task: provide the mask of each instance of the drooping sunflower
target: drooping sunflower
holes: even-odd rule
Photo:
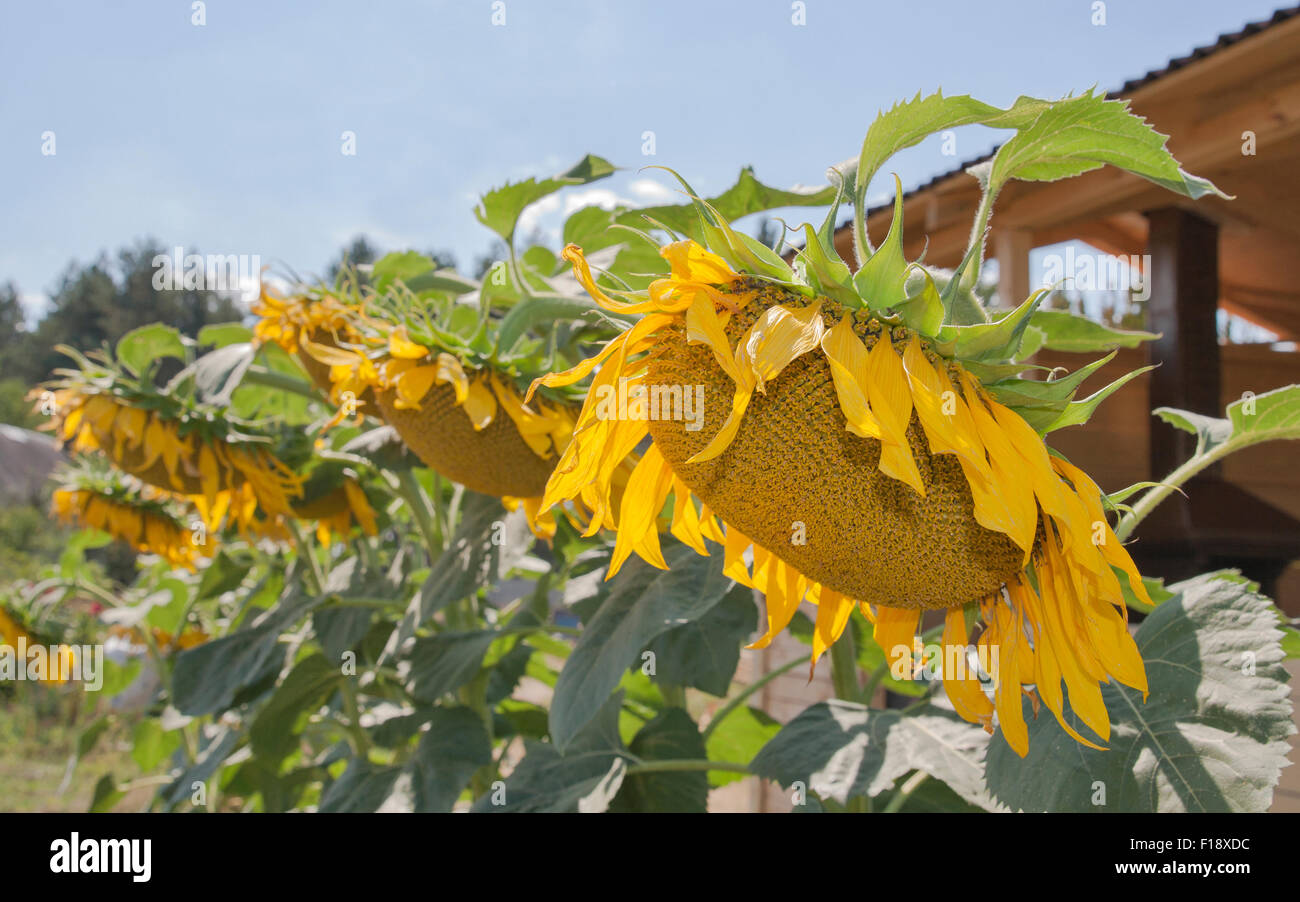
[[[200,506],[206,522],[216,522],[227,511],[248,517],[258,507],[265,515],[292,515],[291,501],[301,494],[301,478],[276,452],[277,437],[240,422],[219,406],[202,404],[172,386],[156,388],[147,376],[131,372],[103,353],[88,357],[70,348],[61,349],[75,360],[79,367],[59,370],[56,379],[32,395],[52,418],[45,426],[73,453],[102,453],[115,467],[149,485],[190,499]]]
[[[865,232],[865,184],[854,185],[855,221],[865,260],[854,276],[832,245],[834,208],[821,230],[804,227],[807,242],[791,267],[769,248],[733,231],[708,202],[698,202],[697,238],[670,241],[660,249],[671,273],[634,293],[600,286],[578,246],[564,248],[575,275],[602,309],[639,319],[598,353],[566,372],[543,376],[532,387],[573,385],[595,372],[572,439],[548,483],[541,507],[581,497],[602,525],[617,531],[609,577],[635,552],[656,567],[666,568],[658,534],[661,510],[675,538],[707,555],[706,538],[723,546],[725,573],[765,594],[767,630],[751,647],[768,645],[806,600],[817,606],[812,662],[842,635],[855,606],[874,623],[875,638],[887,654],[910,655],[923,611],[944,610],[943,645],[968,649],[973,619],[994,685],[991,699],[973,668],[946,671],[943,686],[959,715],[992,731],[995,717],[1008,744],[1023,757],[1029,747],[1021,695],[1046,705],[1075,740],[1100,748],[1069,723],[1064,704],[1104,743],[1111,727],[1099,685],[1113,679],[1146,693],[1145,668],[1127,628],[1126,593],[1150,603],[1141,576],[1106,520],[1106,498],[1091,478],[1045,445],[1046,432],[1084,421],[1095,404],[1134,372],[1085,401],[1074,401],[1075,388],[1105,360],[1051,381],[1017,378],[1042,336],[1028,329],[1044,290],[1013,311],[987,316],[971,292],[983,243],[982,224],[964,263],[941,290],[933,273],[901,256],[902,196],[897,181],[894,219],[884,244],[872,252]],[[631,474],[620,512],[606,503],[612,470],[648,437],[652,440]],[[704,415],[693,422],[674,407],[697,391]],[[890,154],[872,146],[873,127],[861,159],[881,162]]]
[[[335,390],[330,377],[330,365],[322,362],[306,350],[306,345],[336,347],[355,342],[358,337],[355,326],[359,315],[360,290],[356,272],[346,268],[340,275],[338,284],[333,291],[318,286],[287,297],[278,297],[265,282],[257,302],[251,311],[259,317],[253,328],[253,344],[274,343],[298,359],[317,388],[328,395]],[[366,412],[374,412],[373,396],[365,389],[354,398],[355,406]]]
[[[212,556],[216,548],[215,535],[207,530],[194,530],[185,518],[183,502],[163,491],[143,484],[108,467],[87,463],[75,468],[65,468],[57,477],[61,484],[52,494],[52,511],[61,522],[102,530],[139,552],[157,554],[174,567],[195,570],[202,559]]]
[[[295,309],[333,310],[327,329],[300,325],[293,337],[297,351],[325,374],[328,394],[339,410],[330,425],[347,418],[349,401],[364,399],[357,412],[374,414],[392,427],[405,444],[430,468],[472,490],[502,498],[509,507],[523,506],[535,531],[544,536],[554,531],[553,517],[537,517],[537,507],[551,471],[568,440],[579,406],[563,391],[525,405],[522,390],[533,377],[545,371],[537,339],[516,336],[506,348],[499,345],[501,314],[493,310],[491,292],[415,254],[391,255],[375,265],[373,282],[354,280],[339,288],[317,291]],[[404,279],[386,276],[389,259],[401,257]],[[268,336],[287,333],[270,323],[264,330]],[[333,292],[348,293],[345,299],[331,300]],[[423,273],[412,261],[425,263]]]

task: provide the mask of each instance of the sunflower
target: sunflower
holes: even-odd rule
[[[60,378],[49,385],[53,419],[45,425],[72,453],[102,453],[115,467],[148,485],[195,500],[203,507],[205,523],[221,519],[215,512],[228,510],[249,513],[256,506],[268,515],[291,514],[291,500],[301,494],[301,479],[272,449],[273,437],[239,423],[218,408],[201,405],[117,368],[106,356],[97,364],[70,349],[65,349],[81,366],[59,371]]]
[[[595,283],[579,247],[564,249],[577,277],[605,310],[643,317],[594,357],[537,385],[562,385],[580,380],[600,364],[569,446],[549,482],[541,507],[580,496],[618,533],[608,576],[613,576],[633,551],[655,566],[665,567],[656,520],[671,496],[671,534],[704,555],[706,537],[724,546],[726,574],[766,595],[767,631],[752,647],[764,647],[789,623],[803,599],[817,605],[813,663],[844,631],[854,606],[874,622],[875,638],[884,649],[911,648],[924,610],[945,610],[944,644],[967,646],[966,608],[977,607],[985,625],[979,643],[998,647],[995,698],[990,702],[975,676],[944,681],[949,696],[961,716],[990,728],[995,710],[1010,745],[1024,755],[1028,740],[1019,697],[1027,683],[1076,739],[1094,746],[1063,719],[1062,678],[1073,710],[1103,740],[1110,728],[1098,685],[1112,678],[1146,692],[1144,668],[1129,632],[1120,577],[1145,601],[1144,583],[1104,516],[1101,492],[1086,474],[1049,451],[1038,433],[935,341],[875,314],[735,271],[725,259],[689,239],[662,248],[672,274],[652,284],[643,298],[617,300]],[[617,390],[653,406],[656,398],[671,398],[702,385],[704,428],[693,431],[683,417],[610,416],[608,402]],[[631,475],[620,518],[607,505],[611,469],[649,434],[653,441]]]
[[[1117,159],[1130,171],[1194,198],[1219,189],[1179,169],[1160,136],[1116,101],[1089,93],[1054,102],[1022,98],[1008,110],[938,94],[894,106],[872,125],[853,173],[833,171],[839,193],[821,229],[805,224],[794,264],[729,225],[726,217],[681,182],[698,215],[682,238],[657,219],[646,223],[671,239],[657,248],[669,272],[634,291],[611,273],[599,285],[580,247],[570,243],[561,254],[596,304],[633,324],[575,367],[535,379],[529,392],[591,382],[570,441],[546,486],[540,509],[578,498],[592,511],[592,525],[617,532],[607,579],[634,553],[663,569],[660,522],[682,543],[708,555],[707,539],[723,547],[725,574],[765,595],[767,630],[751,647],[764,647],[788,625],[804,600],[816,605],[812,664],[842,635],[855,608],[874,624],[874,638],[895,664],[911,665],[922,614],[943,610],[944,688],[959,716],[993,731],[995,718],[1007,743],[1023,757],[1029,749],[1022,697],[1046,706],[1076,741],[1101,749],[1073,725],[1065,707],[1104,744],[1111,728],[1100,685],[1114,680],[1147,694],[1145,667],[1128,629],[1126,596],[1150,605],[1142,578],[1106,519],[1111,503],[1088,475],[1046,446],[1048,432],[1084,422],[1102,399],[1142,371],[1131,372],[1085,400],[1073,400],[1080,383],[1115,354],[1065,375],[1020,378],[1059,319],[1034,317],[1046,288],[1011,311],[985,311],[975,294],[992,202],[1005,181],[1077,174]],[[866,230],[866,185],[885,159],[949,120],[1017,129],[981,175],[984,195],[963,263],[952,274],[930,270],[902,254],[903,195],[897,177],[890,233],[873,249]],[[840,258],[834,244],[835,215],[846,192],[851,192],[857,272]],[[1120,131],[1141,151],[1122,159],[1088,143]],[[614,472],[642,448],[620,506],[610,503]],[[1108,124],[1080,131],[1079,122]]]
[[[317,388],[329,395],[334,387],[330,377],[330,367],[306,351],[305,345],[336,347],[353,342],[357,339],[356,325],[358,316],[355,299],[336,292],[313,290],[285,298],[275,296],[264,283],[259,299],[251,311],[259,317],[253,329],[253,344],[260,345],[269,342],[296,356]],[[355,404],[368,412],[373,410],[373,398],[366,390],[354,397]]]
[[[94,529],[100,529],[139,552],[157,554],[174,567],[195,570],[202,558],[211,557],[215,550],[215,541],[206,530],[201,534],[194,533],[181,516],[177,505],[159,491],[118,479],[104,484],[78,478],[55,489],[52,498],[52,511],[61,522]]]
[[[355,480],[345,477],[341,483],[326,491],[318,493],[305,489],[306,498],[292,505],[292,519],[316,521],[316,537],[322,545],[328,545],[336,538],[347,538],[354,528],[359,528],[364,535],[372,537],[378,534],[377,515],[365,492]],[[292,537],[285,517],[278,516],[271,518],[256,518],[246,525],[246,532],[279,541],[287,541]]]

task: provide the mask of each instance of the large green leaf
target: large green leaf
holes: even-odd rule
[[[1030,125],[1021,129],[1000,148],[993,160],[989,176],[989,191],[994,194],[1009,180],[1052,181],[1081,174],[1109,164],[1142,177],[1162,187],[1194,199],[1210,194],[1228,197],[1209,181],[1184,172],[1166,148],[1166,138],[1129,110],[1129,100],[1110,100],[1090,90],[1081,95],[1056,101],[1047,106]]]
[[[1219,457],[1248,446],[1268,441],[1300,439],[1300,385],[1291,385],[1249,398],[1240,399],[1227,406],[1228,418],[1215,418],[1171,408],[1158,408],[1153,413],[1172,425],[1196,435],[1198,440],[1197,455],[1213,452]]]
[[[622,692],[603,698],[598,710],[572,737],[563,753],[551,742],[525,741],[526,755],[507,778],[502,792],[493,791],[476,800],[472,810],[479,812],[559,812],[604,810],[617,792],[625,775],[626,752],[619,734],[619,717],[622,704]]]
[[[524,209],[533,203],[567,186],[584,184],[607,177],[616,171],[615,167],[606,160],[593,155],[587,155],[567,171],[553,177],[540,180],[529,178],[517,183],[510,183],[486,193],[474,211],[478,220],[508,242],[512,241],[517,222]]]
[[[994,796],[1014,808],[1038,811],[1262,811],[1268,807],[1288,751],[1287,737],[1295,731],[1277,620],[1269,601],[1257,593],[1256,586],[1231,570],[1203,575],[1170,587],[1176,595],[1155,608],[1135,634],[1146,669],[1150,693],[1145,703],[1140,692],[1112,683],[1101,688],[1112,722],[1107,751],[1092,750],[1071,738],[1049,714],[1032,719],[1029,707],[1029,754],[1023,761],[1001,741],[994,742],[988,758],[987,781]]]
[[[180,332],[176,328],[158,323],[154,323],[130,331],[119,339],[116,348],[116,358],[125,366],[138,376],[144,376],[157,360],[164,358],[186,359],[186,347]]]
[[[410,811],[413,807],[410,774],[400,766],[381,766],[362,758],[353,758],[342,775],[324,790],[318,810],[323,813],[350,813],[388,811]]]
[[[422,736],[411,764],[414,777],[414,807],[417,812],[450,812],[455,802],[479,768],[491,762],[492,745],[482,721],[476,713],[465,707],[440,707],[434,711],[426,731]]]
[[[654,652],[656,665],[655,680],[662,684],[693,687],[720,697],[727,693],[739,661],[741,644],[754,633],[757,623],[757,612],[751,589],[737,585],[715,606],[699,618],[666,631],[650,643],[647,650]]]
[[[299,661],[258,712],[250,727],[249,736],[254,753],[273,766],[291,752],[295,744],[294,738],[309,714],[318,708],[343,680],[341,668],[336,664],[331,664],[322,654],[313,654]]]
[[[930,706],[905,711],[873,709],[850,702],[833,700],[812,705],[787,724],[753,760],[750,770],[787,786],[799,780],[812,792],[843,804],[855,796],[874,796],[889,790],[898,778],[916,769],[944,782],[966,801],[992,810],[996,807],[984,788],[983,761],[990,737],[979,727],[965,722],[953,713]]]
[[[652,772],[627,775],[610,807],[612,811],[658,813],[673,812],[702,813],[707,810],[709,786],[705,771]],[[642,761],[698,760],[706,757],[705,744],[695,724],[685,710],[678,708],[667,708],[643,726],[629,745],[629,752]]]
[[[407,683],[408,690],[415,698],[431,702],[469,682],[478,673],[488,648],[500,636],[494,631],[444,632],[431,637],[416,640],[410,653],[411,668]]]
[[[628,668],[639,661],[639,652],[662,633],[704,616],[725,597],[732,584],[722,573],[721,554],[704,558],[688,547],[674,542],[665,547],[666,571],[658,570],[636,557],[629,560],[613,582],[609,595],[585,628],[557,681],[550,716],[551,736],[557,747],[564,749],[605,702]]]

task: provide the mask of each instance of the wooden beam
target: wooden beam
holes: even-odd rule
[[[1012,310],[1030,295],[1029,253],[1033,246],[1032,234],[1024,230],[1002,229],[993,232],[993,243],[998,264],[998,293],[1001,306]]]
[[[1150,225],[1148,243],[1151,261],[1148,329],[1162,334],[1161,338],[1146,345],[1149,361],[1161,365],[1151,373],[1150,402],[1152,407],[1170,406],[1208,415],[1220,415],[1220,358],[1216,320],[1219,290],[1217,226],[1179,207],[1166,207],[1146,213]],[[1161,479],[1195,452],[1195,437],[1160,421],[1152,420],[1149,462],[1153,479]]]

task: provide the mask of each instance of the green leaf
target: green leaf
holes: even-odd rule
[[[167,808],[173,808],[183,800],[193,800],[197,783],[206,786],[228,758],[240,746],[241,734],[227,725],[219,725],[215,729],[199,732],[199,750],[194,761],[169,784],[160,791],[160,796]],[[205,794],[208,799],[212,798],[211,788]]]
[[[722,573],[721,554],[703,557],[687,546],[666,542],[665,557],[669,570],[658,570],[636,557],[629,559],[612,583],[610,594],[584,629],[557,682],[550,714],[551,737],[558,748],[565,749],[586,723],[599,711],[628,668],[639,662],[638,654],[656,637],[673,628],[703,617],[729,593],[732,583]]]
[[[197,344],[201,347],[219,348],[232,344],[251,342],[253,338],[253,330],[239,322],[210,324],[201,328],[197,335]]]
[[[409,775],[401,766],[383,766],[374,764],[363,758],[353,758],[340,777],[326,788],[322,794],[318,811],[322,813],[347,813],[389,811],[409,811],[413,808]]]
[[[398,647],[414,634],[416,629],[448,604],[466,597],[506,572],[534,544],[522,512],[506,513],[499,499],[466,491],[462,503],[462,519],[446,548],[432,567],[429,577],[410,603],[384,654],[385,659],[395,654]],[[494,537],[500,538],[500,545],[493,541]]]
[[[830,245],[830,251],[810,224],[804,224],[805,245],[796,256],[796,263],[804,265],[804,279],[811,275],[816,281],[811,283],[823,293],[837,300],[845,307],[856,308],[861,306],[862,300],[852,288],[852,272]]]
[[[906,325],[925,336],[930,337],[937,335],[942,327],[945,317],[945,309],[938,289],[933,279],[928,272],[921,268],[917,267],[922,276],[922,283],[918,292],[908,295],[906,300],[898,306],[897,311]]]
[[[1067,375],[1055,379],[1029,380],[1016,378],[1002,380],[986,385],[992,395],[1001,403],[1012,406],[1054,406],[1059,409],[1072,399],[1079,385],[1100,368],[1114,358],[1115,352],[1092,362]]]
[[[689,686],[720,697],[727,693],[739,662],[740,646],[755,630],[757,623],[757,612],[751,589],[736,585],[719,603],[698,619],[670,629],[657,637],[646,648],[655,655],[655,681],[663,685]]]
[[[1015,357],[1025,330],[1034,311],[1047,295],[1046,288],[1035,292],[1015,309],[1008,312],[996,321],[969,325],[948,325],[941,329],[937,336],[944,351],[963,360],[969,359],[993,361],[1011,360]]]
[[[1068,352],[1093,352],[1138,347],[1141,343],[1159,338],[1159,334],[1142,331],[1130,331],[1115,329],[1092,320],[1066,311],[1039,309],[1033,315],[1029,323],[1044,332],[1045,338],[1042,347],[1049,350]]]
[[[319,643],[330,661],[340,662],[347,651],[355,649],[368,632],[375,612],[369,605],[341,605],[336,607],[323,608],[314,612],[312,618],[313,630]]]
[[[492,747],[490,739],[479,716],[468,707],[438,707],[430,719],[428,728],[422,736],[411,764],[414,788],[414,809],[418,812],[449,812],[478,769],[492,762]]]
[[[1110,100],[1090,90],[1079,96],[1067,98],[1049,104],[1029,126],[1022,128],[999,149],[994,158],[989,176],[989,191],[995,194],[1008,180],[1052,181],[1077,175],[1109,164],[1142,177],[1160,186],[1193,199],[1210,194],[1228,197],[1209,181],[1184,172],[1166,148],[1166,138],[1129,110],[1129,101]]]
[[[294,622],[311,607],[311,603],[289,598],[254,623],[228,635],[180,652],[175,659],[171,687],[173,704],[181,713],[193,716],[216,713],[228,709],[240,691],[258,684],[279,672],[285,660],[285,647],[278,642],[281,630]]]
[[[251,569],[252,563],[250,558],[243,557],[237,558],[225,549],[221,549],[204,569],[197,588],[194,600],[196,603],[219,596],[240,586]]]
[[[501,321],[496,334],[497,347],[499,354],[508,354],[522,336],[538,325],[563,320],[575,320],[599,310],[598,306],[587,296],[568,296],[551,293],[540,293],[526,298],[515,304]]]
[[[507,778],[503,791],[494,790],[476,801],[472,810],[478,812],[543,812],[598,811],[607,806],[621,784],[625,768],[625,750],[619,734],[619,717],[623,700],[621,691],[604,698],[596,713],[574,734],[563,753],[552,743],[525,740],[526,754]]]
[[[492,642],[500,636],[492,630],[471,632],[443,632],[431,637],[417,639],[410,653],[411,668],[407,681],[407,690],[417,699],[434,702],[473,679],[482,666],[483,658]]]
[[[1046,433],[1069,426],[1086,424],[1099,404],[1109,396],[1134,378],[1152,370],[1155,366],[1146,366],[1133,371],[1123,376],[1082,401],[1071,401],[1053,422],[1040,431]]]
[[[870,256],[853,277],[854,288],[870,310],[877,311],[893,307],[903,303],[905,299],[904,286],[908,271],[908,263],[902,251],[903,217],[903,194],[900,181],[895,174],[895,193],[893,214],[887,236],[878,250]]]
[[[1135,637],[1146,668],[1150,694],[1144,703],[1141,693],[1113,683],[1100,687],[1112,722],[1108,751],[1091,750],[1068,736],[1051,715],[1029,720],[1029,754],[1023,761],[1000,740],[989,750],[987,782],[994,795],[1013,808],[1040,811],[1262,811],[1268,808],[1288,751],[1287,737],[1295,731],[1277,620],[1269,601],[1255,592],[1253,584],[1229,570],[1199,576],[1170,587],[1176,596],[1157,607],[1140,626]],[[1104,806],[1095,803],[1099,787],[1104,787]]]
[[[518,218],[529,205],[567,186],[584,184],[607,177],[616,171],[615,167],[606,160],[593,155],[587,155],[566,172],[540,181],[532,177],[518,183],[510,183],[486,193],[474,211],[478,220],[508,242],[512,242]]]
[[[126,794],[119,789],[112,773],[103,775],[96,783],[88,809],[92,813],[101,813],[110,811]]]
[[[589,207],[578,211],[567,219],[564,230],[564,242],[579,244],[589,253],[597,249],[620,243],[625,240],[619,230],[610,227],[616,224],[644,229],[648,220],[653,220],[656,228],[665,227],[698,241],[704,240],[700,220],[692,203],[637,208],[619,207],[612,210]],[[785,190],[772,187],[758,181],[751,166],[740,171],[737,182],[719,195],[704,199],[723,221],[732,222],[752,214],[784,207],[824,206],[835,202],[838,188],[829,186],[813,190]]]
[[[709,785],[705,771],[651,772],[626,776],[610,807],[615,812],[666,813],[706,813]],[[685,710],[676,707],[665,709],[642,727],[629,745],[629,751],[641,761],[699,760],[706,756],[705,744],[695,724]]]
[[[331,663],[321,654],[313,654],[299,661],[258,712],[249,729],[250,742],[254,753],[275,769],[280,761],[294,749],[296,734],[300,732],[309,715],[321,706],[344,680],[340,666]]]
[[[144,774],[150,772],[179,748],[181,737],[179,731],[165,730],[158,719],[146,718],[138,721],[133,731],[132,757]]]
[[[899,101],[887,111],[878,113],[868,130],[855,166],[846,167],[845,179],[852,179],[857,206],[863,209],[869,184],[882,165],[897,152],[917,144],[929,135],[942,130],[985,121],[1004,111],[965,95],[945,97],[938,91],[923,98],[919,92],[911,101]],[[871,250],[864,237],[858,251],[864,260]]]
[[[428,257],[415,251],[391,252],[373,264],[371,278],[377,291],[384,292],[395,282],[399,281],[408,283],[412,278],[436,269],[436,263]]]
[[[898,778],[916,769],[948,784],[962,799],[990,810],[997,808],[984,788],[983,761],[989,738],[982,728],[969,724],[950,712],[928,706],[906,711],[873,709],[850,702],[833,700],[812,705],[790,722],[763,749],[750,765],[754,772],[787,786],[799,780],[820,796],[845,804],[852,797],[877,795],[890,789]]]
[[[146,375],[156,360],[169,357],[186,360],[186,347],[180,332],[176,328],[159,323],[155,323],[131,330],[119,339],[116,348],[116,358],[138,377]]]

